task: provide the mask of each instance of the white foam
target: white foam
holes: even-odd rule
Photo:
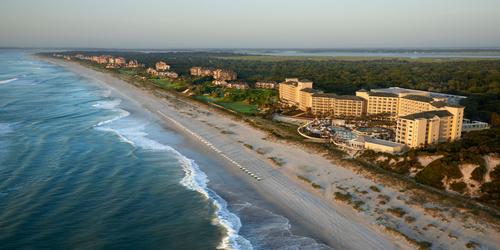
[[[18,78],[12,78],[10,79],[0,80],[0,84],[4,84],[18,80]]]
[[[103,101],[99,101],[91,106],[102,109],[114,109],[119,105],[120,105],[122,100],[120,99],[115,99],[111,100]]]
[[[218,223],[226,229],[227,234],[226,236],[218,247],[218,249],[253,249],[251,243],[243,237],[238,234],[239,230],[241,227],[241,221],[235,214],[230,212],[227,208],[227,202],[213,191],[207,187],[208,179],[205,173],[199,169],[199,168],[193,160],[187,158],[173,149],[171,151],[177,154],[186,174],[184,178],[181,180],[181,184],[190,189],[198,192],[203,195],[208,199],[211,200],[216,207],[216,212]]]
[[[216,215],[217,223],[226,229],[226,235],[218,247],[220,249],[253,249],[251,243],[246,239],[238,234],[241,224],[239,217],[227,209],[227,202],[212,190],[207,187],[208,179],[206,174],[200,170],[194,161],[186,157],[173,148],[151,139],[146,136],[148,135],[145,131],[146,124],[142,122],[127,121],[122,124],[113,123],[131,114],[125,110],[116,107],[121,103],[111,101],[107,103],[103,103],[97,107],[117,110],[120,114],[112,119],[100,122],[94,127],[99,130],[112,132],[119,136],[121,140],[132,145],[143,149],[155,151],[167,151],[173,153],[179,161],[185,173],[185,175],[180,182],[180,184],[191,190],[198,192],[207,198],[216,208]]]

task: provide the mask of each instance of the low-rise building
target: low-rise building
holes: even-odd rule
[[[278,84],[276,82],[272,81],[259,81],[255,83],[255,88],[268,89],[273,89],[277,88]]]
[[[489,127],[491,126],[487,123],[479,121],[472,121],[469,119],[463,119],[462,132],[466,132],[483,130],[491,128]]]
[[[178,74],[176,72],[170,71],[160,71],[156,73],[158,74],[157,75],[161,77],[176,78],[178,78]]]
[[[386,140],[379,139],[368,137],[364,137],[364,149],[372,150],[376,152],[381,152],[393,154],[401,153],[401,152],[405,151],[406,147],[404,144],[394,142]]]
[[[158,71],[165,71],[170,69],[170,65],[169,65],[166,63],[162,61],[160,61],[155,64],[155,69]]]
[[[225,86],[229,83],[225,80],[216,80],[218,79],[214,80],[213,79],[212,84],[213,84],[217,86]]]
[[[227,89],[228,88],[237,89],[248,89],[249,87],[247,83],[243,82],[230,82],[226,84]]]
[[[126,67],[129,68],[136,68],[143,67],[143,65],[142,64],[138,64],[140,63],[136,60],[131,60],[127,63]]]
[[[217,80],[227,80],[225,81],[236,80],[237,78],[237,73],[231,70],[221,69],[217,69],[213,71],[213,78]]]
[[[190,70],[190,74],[193,76],[201,76],[199,77],[213,76],[213,70],[209,68],[202,67],[198,67],[199,66],[195,67],[191,67]]]
[[[158,76],[158,71],[150,67],[146,69],[146,73],[147,73],[153,76]]]

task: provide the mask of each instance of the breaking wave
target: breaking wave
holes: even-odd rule
[[[226,235],[222,240],[218,248],[223,249],[253,249],[251,242],[238,234],[241,227],[241,222],[239,217],[228,210],[226,201],[211,189],[207,187],[208,180],[207,176],[197,165],[193,160],[188,158],[173,148],[147,137],[148,135],[145,130],[147,124],[133,120],[117,124],[119,120],[129,116],[129,112],[118,107],[122,100],[115,100],[98,102],[92,106],[103,109],[108,109],[116,111],[118,115],[108,120],[102,121],[94,126],[96,130],[111,132],[118,136],[120,140],[137,148],[153,151],[163,151],[172,153],[179,162],[184,171],[185,175],[179,183],[188,189],[198,192],[211,202],[215,207],[216,222],[225,229]]]
[[[18,78],[12,78],[10,79],[0,80],[0,84],[4,84],[18,80]]]

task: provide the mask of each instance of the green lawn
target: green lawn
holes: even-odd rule
[[[200,96],[195,96],[194,98],[201,101],[205,102],[209,102],[217,104],[223,107],[234,111],[243,114],[254,114],[258,112],[256,105],[248,104],[244,102],[225,102],[219,99],[220,98],[216,98],[209,96],[204,95]]]
[[[249,104],[242,102],[215,102],[218,104],[226,108],[230,109],[239,113],[246,114],[254,114],[258,112],[258,110],[256,106],[251,104]]]
[[[162,88],[168,89],[172,89],[176,90],[181,89],[186,87],[186,84],[183,82],[173,82],[167,79],[148,79],[154,84]]]
[[[117,73],[128,75],[135,75],[137,72],[136,71],[132,69],[127,69],[121,68],[117,70],[119,72]]]

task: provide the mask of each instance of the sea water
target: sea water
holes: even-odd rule
[[[149,119],[127,107],[123,100],[112,95],[110,91],[87,79],[58,66],[38,60],[27,51],[0,50],[0,249],[7,249],[189,249],[214,249],[219,248],[252,249],[250,242],[238,234],[241,224],[239,218],[228,210],[226,202],[212,190],[207,187],[207,178],[194,161],[186,157],[165,142],[174,139],[173,132],[161,131],[160,136],[155,135],[161,128]]]

